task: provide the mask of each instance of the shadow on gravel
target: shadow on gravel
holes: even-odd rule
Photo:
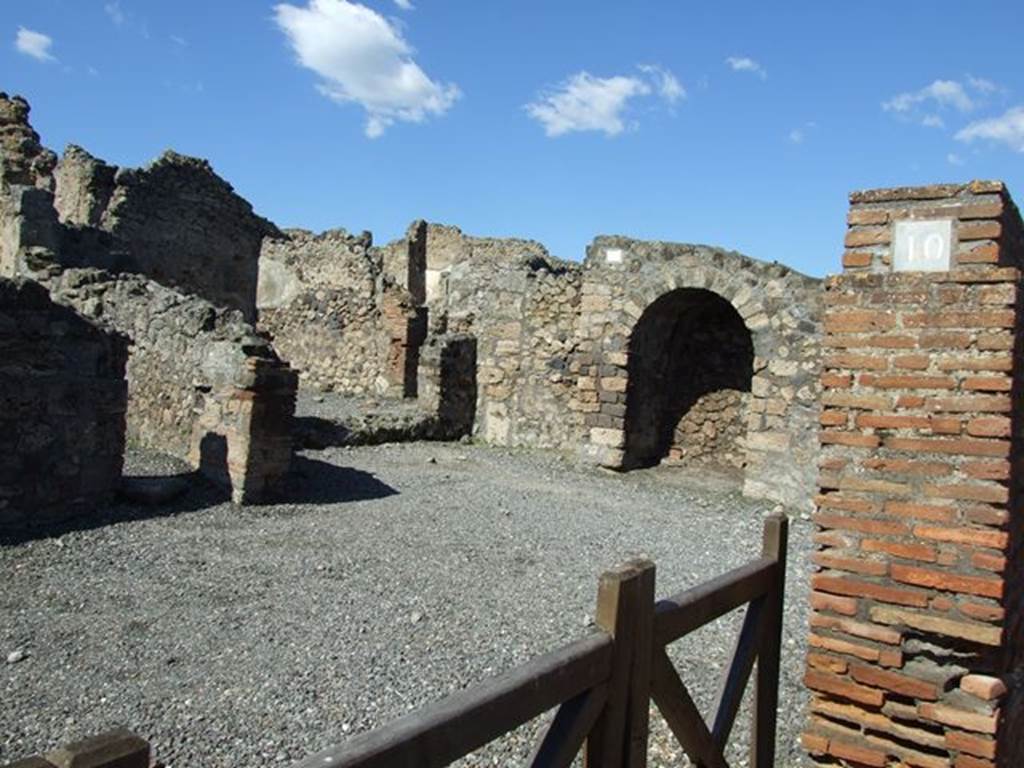
[[[167,517],[203,510],[230,501],[230,492],[214,486],[195,471],[171,475],[153,476],[125,475],[122,479],[121,488],[116,499],[108,506],[61,521],[49,522],[11,531],[0,531],[0,546],[22,544],[30,541],[56,538],[68,533],[96,529],[120,523]],[[163,486],[177,486],[178,490],[170,491],[153,489],[153,482],[158,482]]]
[[[342,467],[323,461],[303,456],[295,456],[292,465],[292,476],[288,495],[283,501],[290,504],[331,504],[352,501],[379,499],[399,494],[397,490],[379,480],[372,474],[352,468]]]

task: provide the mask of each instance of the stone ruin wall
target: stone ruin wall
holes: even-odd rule
[[[600,237],[583,265],[552,258],[540,244],[526,240],[470,237],[456,227],[416,222],[404,239],[372,249],[367,235],[290,233],[287,243],[268,240],[264,247],[265,280],[274,285],[263,298],[262,321],[286,356],[307,367],[304,382],[355,394],[385,391],[392,365],[384,361],[397,336],[382,321],[387,286],[404,287],[406,318],[425,310],[431,338],[451,332],[472,336],[476,341],[476,401],[473,434],[488,444],[553,449],[610,467],[624,469],[631,337],[647,307],[678,289],[710,292],[733,318],[681,309],[655,331],[659,338],[674,339],[676,366],[658,385],[677,401],[674,419],[666,428],[674,437],[657,458],[680,464],[743,469],[748,494],[805,505],[813,488],[820,331],[820,281],[718,249]],[[621,251],[622,266],[605,261],[607,249]],[[333,328],[337,315],[347,320]]]
[[[473,335],[477,340],[477,408],[474,433],[490,444],[565,449],[579,441],[580,425],[569,407],[574,393],[574,373],[570,370],[579,304],[580,266],[552,258],[537,242],[466,237],[455,228],[429,226],[427,241],[428,309],[431,326]],[[442,256],[436,261],[430,247],[436,240],[444,244]]]
[[[416,394],[420,353],[433,337],[454,331],[476,339],[477,377],[465,386],[476,388],[475,434],[489,444],[553,448],[608,467],[624,468],[631,334],[646,309],[662,296],[680,288],[708,289],[732,304],[746,328],[719,329],[693,320],[681,333],[692,343],[678,354],[700,360],[666,379],[690,405],[666,428],[677,437],[664,450],[671,462],[744,466],[747,493],[797,504],[808,498],[807,470],[816,394],[818,283],[786,269],[711,249],[610,238],[596,240],[592,252],[614,248],[629,254],[619,265],[592,256],[582,265],[552,258],[540,244],[527,240],[469,237],[454,227],[415,222],[404,239],[374,248],[368,235],[264,230],[257,288],[260,326],[301,373],[304,386],[347,393],[410,397]],[[167,156],[150,170],[118,172],[72,147],[56,170],[55,186],[63,220],[57,250],[75,266],[118,266],[117,231],[159,197],[132,191],[154,186],[169,173],[168,194],[182,195],[166,165],[213,177],[207,166]],[[754,350],[750,379],[731,384],[727,379],[729,338],[748,333]],[[45,207],[46,190],[27,190],[22,208]],[[233,216],[252,216],[246,203]],[[39,254],[54,250],[52,243],[41,242]],[[141,203],[124,204],[134,194]]]
[[[295,375],[262,337],[258,337],[237,311],[218,308],[202,299],[184,294],[136,275],[115,275],[92,269],[67,269],[44,281],[55,300],[132,339],[127,369],[129,404],[127,423],[129,443],[182,457],[219,485],[230,488],[236,503],[257,501],[273,494],[289,471],[291,455],[291,418],[294,411]]]
[[[820,357],[820,282],[780,265],[756,261],[737,254],[707,247],[631,240],[619,237],[602,237],[593,242],[584,265],[583,310],[580,321],[580,356],[589,373],[579,405],[588,431],[582,452],[593,461],[609,467],[621,467],[625,462],[631,409],[627,396],[631,377],[631,336],[649,306],[673,291],[709,291],[732,306],[749,333],[753,348],[752,374],[744,427],[744,493],[800,506],[806,505],[814,481]],[[694,366],[715,355],[706,351],[695,356]],[[703,423],[721,424],[710,409]]]
[[[288,230],[279,237],[266,237],[261,250],[258,307],[260,329],[270,334],[279,353],[299,368],[301,385],[315,390],[399,397],[415,395],[417,352],[426,334],[425,321],[408,291],[386,272],[383,251],[373,247],[369,232],[354,237],[343,230],[331,230],[318,235],[302,230]],[[390,267],[403,261],[390,256]]]
[[[106,332],[70,309],[52,302],[45,289],[32,281],[0,279],[0,531],[56,524],[110,501],[121,477],[125,436],[127,340],[118,334]]]
[[[260,247],[265,236],[278,234],[274,226],[253,213],[251,205],[233,191],[230,185],[214,173],[208,162],[168,151],[144,168],[117,168],[95,158],[79,147],[70,145],[55,170],[55,208],[77,250],[87,249],[79,266],[99,266],[113,271],[143,274],[160,283],[202,297],[217,305],[239,310],[250,323],[255,317]]]
[[[130,271],[113,273],[97,268],[123,265],[118,247],[119,224],[108,231],[81,224],[60,222],[52,189],[61,188],[60,179],[28,173],[52,167],[28,122],[28,107],[20,100],[0,96],[0,136],[5,137],[0,195],[0,261],[4,275],[30,277],[49,289],[54,300],[130,340],[127,370],[129,399],[127,412],[128,440],[182,457],[218,483],[230,488],[235,502],[253,502],[272,494],[289,469],[291,456],[291,422],[296,384],[294,373],[244,319],[242,311],[219,306]],[[105,222],[111,210],[126,210],[113,201],[132,197],[115,189],[102,215],[87,190],[71,195],[64,184],[62,198],[66,215]],[[182,161],[186,174],[207,174],[210,178],[196,188],[225,190],[226,186],[200,161]],[[152,202],[164,195],[176,197],[182,190],[173,183],[164,191],[150,189],[140,199]],[[173,232],[173,221],[166,219],[147,236]],[[222,234],[250,227],[251,220],[232,223]],[[165,175],[143,173],[142,188]],[[200,240],[194,230],[176,243]],[[229,216],[251,214],[247,203]],[[202,200],[202,195],[184,198],[186,207]],[[212,236],[203,249],[215,247],[220,238]],[[132,202],[127,209],[138,211],[144,207]],[[217,229],[216,221],[209,218],[208,227]],[[255,280],[250,305],[255,305]],[[176,155],[168,163],[180,164]]]

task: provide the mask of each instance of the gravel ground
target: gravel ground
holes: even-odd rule
[[[21,651],[22,661],[0,664],[0,764],[124,723],[152,742],[156,756],[171,768],[284,765],[590,632],[599,571],[640,553],[657,561],[659,596],[679,591],[758,555],[762,520],[772,505],[743,499],[726,479],[667,468],[618,475],[574,467],[550,455],[450,444],[418,443],[309,452],[299,458],[295,503],[239,509],[198,484],[167,508],[114,506],[92,528],[0,546],[0,660]],[[792,521],[780,712],[780,767],[800,764],[796,742],[805,699],[801,684],[811,524],[799,519]],[[699,706],[709,709],[738,624],[737,614],[672,645],[677,667]],[[465,765],[520,765],[540,724],[534,722],[466,759]],[[658,717],[651,746],[651,765],[686,765]],[[132,472],[176,471],[135,457]],[[746,741],[746,723],[739,723],[733,739]],[[745,765],[745,753],[739,750],[734,765]]]

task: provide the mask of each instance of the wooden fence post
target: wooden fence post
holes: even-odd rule
[[[602,574],[599,585],[596,624],[613,638],[612,666],[608,687],[608,699],[604,710],[587,739],[584,764],[589,768],[645,768],[648,737],[655,578],[655,565],[647,560],[634,560]]]
[[[764,524],[762,556],[776,560],[777,567],[772,587],[765,596],[764,615],[765,626],[757,659],[756,684],[753,722],[751,732],[750,768],[774,768],[776,736],[780,660],[788,539],[788,519],[783,515],[768,517]]]

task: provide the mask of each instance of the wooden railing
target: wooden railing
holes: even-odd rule
[[[635,560],[601,575],[596,620],[601,631],[514,669],[493,680],[458,693],[302,761],[296,768],[441,768],[558,706],[528,764],[536,768],[568,766],[583,747],[587,768],[644,768],[648,754],[649,702],[652,698],[692,763],[703,768],[729,768],[724,755],[755,661],[758,669],[752,711],[750,768],[770,768],[774,765],[779,660],[788,528],[786,517],[774,516],[765,522],[761,557],[708,582],[659,602],[654,601],[655,565],[649,561]],[[711,727],[705,722],[666,653],[666,646],[742,605],[747,608],[731,662],[724,675]]]

